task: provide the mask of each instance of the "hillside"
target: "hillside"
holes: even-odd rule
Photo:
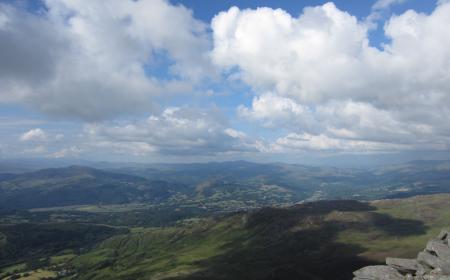
[[[421,161],[369,170],[325,167],[315,167],[282,163],[264,164],[241,161],[201,164],[171,164],[135,165],[111,168],[103,170],[90,167],[78,166],[44,169],[31,172],[0,174],[0,204],[2,208],[26,209],[93,204],[99,205],[144,203],[150,206],[183,207],[195,208],[212,212],[229,212],[252,209],[267,206],[291,205],[295,203],[319,200],[346,199],[371,200],[375,199],[408,197],[418,195],[450,192],[450,163],[446,161]]]
[[[90,252],[76,257],[72,262],[79,273],[80,279],[159,279],[194,279],[330,279],[328,275],[335,275],[334,279],[351,279],[352,271],[369,264],[382,263],[386,256],[401,257],[414,257],[425,241],[437,234],[441,228],[450,228],[450,195],[436,195],[397,200],[376,201],[372,203],[350,201],[325,201],[306,204],[288,208],[267,208],[247,213],[236,214],[219,219],[209,219],[168,228],[156,228],[136,230],[130,234],[116,236],[103,242]]]
[[[395,165],[391,165],[368,169],[345,168],[310,166],[297,164],[275,163],[256,163],[244,161],[220,162],[185,164],[169,164],[135,165],[108,167],[110,171],[125,173],[153,179],[158,179],[170,182],[181,183],[195,187],[214,184],[237,184],[251,188],[257,188],[264,185],[271,185],[280,187],[288,191],[292,201],[326,199],[352,199],[367,200],[387,198],[401,198],[424,194],[450,193],[450,161],[428,161],[424,160]]]
[[[50,256],[63,250],[71,249],[78,252],[88,248],[105,239],[114,235],[127,232],[126,228],[116,228],[104,225],[94,225],[78,223],[47,223],[43,224],[31,223],[24,223],[20,224],[4,224],[0,225],[0,267],[20,261],[25,261],[28,263],[32,263],[40,259],[45,256]]]
[[[4,208],[17,208],[27,209],[32,208],[61,206],[85,204],[111,204],[137,202],[154,202],[167,199],[176,188],[176,192],[182,192],[184,187],[174,184],[169,184],[163,181],[149,180],[135,176],[104,171],[92,168],[79,166],[69,166],[71,167],[45,169],[32,172],[17,174],[4,174],[0,175],[0,205]]]
[[[21,273],[48,275],[64,274],[66,279],[106,279],[163,279],[181,280],[202,279],[329,279],[328,275],[336,275],[334,279],[350,279],[352,271],[364,266],[383,262],[385,257],[414,257],[425,241],[437,234],[441,229],[450,227],[450,206],[448,162],[419,162],[370,170],[343,169],[282,164],[257,164],[245,162],[184,165],[155,165],[150,173],[146,175],[147,169],[128,169],[104,170],[80,166],[44,169],[30,172],[0,174],[0,278]],[[406,197],[410,198],[367,201],[387,197]],[[441,193],[440,194],[409,197],[413,194]]]

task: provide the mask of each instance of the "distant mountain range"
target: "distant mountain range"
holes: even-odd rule
[[[124,174],[105,171],[88,167],[76,166],[69,167],[45,169],[37,171],[17,174],[0,174],[0,205],[4,208],[29,208],[62,206],[86,204],[116,204],[144,202],[153,202],[162,201],[168,198],[172,192],[181,192],[184,190],[183,186],[162,181],[150,180],[135,176]]]
[[[417,161],[406,164],[373,169],[358,169],[323,167],[313,167],[301,165],[277,163],[265,164],[242,161],[187,164],[128,164],[124,166],[103,163],[104,169],[82,166],[74,166],[50,168],[27,172],[20,172],[8,173],[0,173],[0,205],[4,208],[35,208],[90,204],[116,204],[139,203],[185,205],[229,211],[273,205],[284,205],[307,201],[327,199],[350,199],[369,200],[374,199],[407,197],[420,194],[445,193],[450,192],[450,161]]]

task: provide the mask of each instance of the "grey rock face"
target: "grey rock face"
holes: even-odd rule
[[[391,280],[403,280],[404,278],[397,270],[391,267],[387,266],[377,265],[379,266],[368,266],[354,272],[355,278],[353,279],[362,280],[384,280],[382,279]]]
[[[417,266],[418,268],[416,272],[416,276],[422,276],[428,273],[433,269],[425,265],[423,265],[419,263],[418,264]]]
[[[414,273],[417,271],[418,267],[418,263],[416,259],[411,259],[391,258],[386,258],[386,264],[391,267],[399,271],[399,272],[408,273]]]
[[[441,231],[437,238],[440,240],[446,240],[448,236],[448,232],[445,230],[441,230]]]
[[[431,253],[424,251],[426,252],[420,252],[417,257],[418,262],[429,267],[434,268],[438,267],[438,260],[437,256],[431,254]]]
[[[444,260],[450,260],[450,248],[448,245],[444,243],[441,240],[437,241],[433,241],[435,240],[428,242],[425,250],[431,252],[435,252],[438,257]]]
[[[386,258],[386,265],[370,266],[362,268],[354,272],[354,280],[450,280],[450,233],[444,230],[442,230],[435,240],[434,239],[428,242],[424,251],[419,252],[416,259]]]

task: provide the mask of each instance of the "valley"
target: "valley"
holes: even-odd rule
[[[215,217],[208,217],[183,220],[171,226],[159,227],[112,227],[107,232],[99,225],[86,229],[79,222],[62,234],[67,237],[70,230],[76,229],[77,236],[89,236],[94,242],[96,237],[104,240],[91,245],[83,238],[81,247],[78,240],[63,240],[66,247],[59,247],[52,235],[37,244],[32,242],[25,249],[36,251],[41,262],[34,263],[34,267],[51,271],[72,271],[67,279],[149,279],[204,279],[248,279],[296,279],[303,277],[307,279],[327,279],[325,275],[336,274],[340,276],[335,279],[349,279],[352,271],[364,265],[380,263],[387,256],[412,257],[427,239],[435,235],[443,228],[450,228],[450,195],[433,195],[403,199],[376,201],[368,203],[348,200],[312,202],[284,208],[267,208]],[[33,233],[39,236],[39,231],[55,231],[59,236],[66,225],[61,223],[51,229],[40,226],[29,229],[16,229],[16,231]],[[13,267],[22,266],[24,272],[32,268],[30,261],[10,253],[2,259],[16,257],[17,263]],[[16,246],[28,244],[8,238],[10,232],[6,232],[7,242],[3,245],[4,251],[15,246],[17,251],[24,250]],[[28,240],[32,240],[33,236],[23,236]],[[3,271],[12,271],[7,266]]]
[[[450,228],[450,188],[446,188],[449,176],[442,162],[391,167],[387,170],[352,170],[283,165],[265,165],[241,162],[188,166],[166,166],[145,176],[145,169],[102,169],[74,166],[0,175],[0,279],[165,279],[180,280],[203,279],[325,279],[330,275],[337,275],[335,279],[350,279],[353,271],[366,265],[382,263],[385,257],[413,257],[425,242],[444,228]]]
[[[450,0],[284,1],[117,0],[0,0],[0,280],[450,280],[450,125]]]

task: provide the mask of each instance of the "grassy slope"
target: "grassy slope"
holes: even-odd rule
[[[349,201],[319,202],[286,209],[264,209],[248,214],[237,214],[221,220],[207,220],[188,226],[157,229],[141,229],[130,234],[113,237],[99,245],[95,250],[74,259],[73,263],[78,267],[82,279],[219,279],[310,279],[326,279],[326,275],[339,275],[334,279],[349,279],[352,270],[366,264],[384,260],[385,256],[413,257],[424,245],[427,239],[435,235],[442,228],[450,227],[450,196],[441,194],[400,200],[378,201],[369,204]]]
[[[197,263],[225,252],[224,246],[239,237],[246,235],[237,222],[240,217],[236,216],[221,222],[203,221],[195,225],[181,228],[144,229],[132,234],[118,236],[105,241],[93,251],[88,254],[79,257],[73,262],[84,273],[84,279],[106,279],[110,277],[124,279],[136,279],[147,276],[152,275],[152,279],[162,279],[170,276],[185,275],[199,270]]]
[[[372,205],[377,208],[377,213],[386,214],[399,221],[404,221],[392,225],[394,232],[395,230],[400,233],[391,235],[373,225],[367,230],[346,230],[340,233],[338,240],[348,244],[358,244],[364,248],[363,256],[376,260],[383,261],[386,256],[399,257],[415,257],[418,251],[423,249],[426,241],[436,236],[441,229],[445,228],[450,229],[450,195],[446,194],[437,194],[439,195],[421,196],[404,199],[388,200],[384,200],[372,202]],[[408,234],[408,230],[418,232],[415,234]]]
[[[0,265],[14,264],[20,261],[27,261],[46,257],[59,252],[65,249],[77,249],[88,248],[99,242],[117,234],[127,232],[127,230],[122,228],[115,228],[108,226],[71,223],[51,223],[41,224],[26,223],[22,224],[0,225],[0,236],[2,236],[0,243]]]
[[[251,212],[234,214],[220,219],[196,219],[176,227],[154,228],[132,228],[129,234],[116,235],[104,241],[88,252],[78,256],[72,251],[64,251],[50,259],[50,264],[55,265],[73,264],[77,269],[78,275],[77,279],[169,279],[173,280],[218,279],[329,279],[329,275],[336,275],[334,279],[350,279],[352,271],[364,265],[383,261],[386,256],[413,257],[422,249],[426,241],[443,228],[450,228],[450,195],[441,194],[406,199],[377,201],[369,203],[350,201],[324,201],[305,204],[289,208],[266,208]],[[2,229],[8,235],[7,244],[23,244],[29,253],[33,247],[19,241],[25,238],[31,240],[26,235],[15,241],[9,231],[22,233],[17,238],[24,234],[41,234],[48,225],[42,225],[32,230],[18,228]],[[49,253],[61,247],[55,243],[51,248],[46,245]],[[74,225],[73,232],[89,232]],[[57,227],[59,233],[63,228]],[[64,231],[69,229],[64,225]]]

